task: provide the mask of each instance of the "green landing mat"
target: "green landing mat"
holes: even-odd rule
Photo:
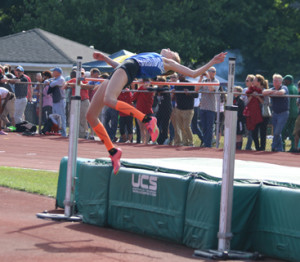
[[[113,174],[110,158],[94,159],[78,158],[75,191],[76,206],[83,217],[83,222],[100,226],[108,225],[118,229],[170,240],[198,249],[216,248],[219,222],[220,197],[223,163],[223,159],[199,158],[124,159],[121,160],[122,166],[117,176]],[[235,160],[232,224],[233,237],[231,242],[233,250],[248,251],[252,252],[257,251],[267,256],[290,261],[300,261],[300,207],[300,168],[250,161]],[[67,165],[67,158],[63,158],[60,167],[57,195],[57,206],[63,206]]]
[[[284,186],[291,188],[300,188],[300,162],[298,167],[291,167],[266,163],[260,162],[237,160],[235,160],[234,180],[239,182],[250,183],[259,183],[263,182],[264,184]],[[211,181],[219,181],[222,179],[223,159],[201,158],[162,158],[158,159],[123,159],[122,164],[129,167],[136,166],[141,166],[149,168],[153,170],[174,170],[189,173],[193,173],[202,175],[204,179]]]

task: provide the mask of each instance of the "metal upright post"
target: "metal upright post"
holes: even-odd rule
[[[77,153],[77,149],[79,129],[80,104],[81,100],[80,93],[80,84],[82,61],[82,57],[77,57],[77,68],[76,77],[75,96],[71,97],[70,121],[69,136],[69,146],[68,157],[67,172],[66,191],[64,203],[65,209],[65,215],[69,217],[73,214],[74,210],[73,210],[75,203],[75,187],[76,171]]]
[[[70,221],[74,221],[78,222],[82,220],[80,216],[74,216],[75,198],[75,181],[76,177],[77,155],[77,149],[79,129],[80,105],[81,100],[80,93],[81,72],[82,62],[82,57],[78,55],[77,60],[76,85],[75,90],[75,96],[71,97],[70,123],[69,134],[69,142],[68,161],[67,168],[66,187],[64,204],[65,208],[64,211],[64,215],[58,214],[47,213],[47,212],[37,214],[38,218],[46,219],[50,219],[59,221],[63,220]]]
[[[220,217],[218,239],[219,237],[218,248],[219,251],[230,250],[230,241],[232,236],[231,229],[232,206],[233,196],[234,163],[235,159],[236,128],[237,118],[237,107],[233,105],[233,92],[235,65],[235,59],[231,58],[229,60],[228,85],[227,100],[227,104],[225,108],[225,123],[224,138],[225,136],[224,145],[223,172],[222,177],[221,197],[220,212]]]
[[[234,174],[236,138],[237,116],[237,106],[233,105],[234,76],[235,72],[235,58],[229,58],[229,59],[227,102],[225,108],[224,149],[223,163],[222,180],[221,192],[220,213],[218,239],[218,250],[196,250],[194,253],[195,256],[203,257],[213,259],[225,260],[232,259],[252,259],[256,260],[261,258],[260,254],[256,253],[250,253],[230,250],[230,243],[232,236],[231,230],[233,195],[233,188]]]

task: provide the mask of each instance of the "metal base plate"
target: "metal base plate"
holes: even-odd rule
[[[37,218],[44,219],[46,219],[58,221],[78,222],[81,222],[82,220],[83,219],[79,216],[71,216],[69,217],[63,214],[59,214],[47,213],[43,212],[45,213],[38,213],[36,214]]]
[[[199,257],[212,259],[217,260],[241,260],[245,259],[254,260],[260,260],[264,258],[262,255],[256,252],[254,253],[245,252],[237,251],[228,251],[208,250],[195,250],[194,253],[194,257]]]

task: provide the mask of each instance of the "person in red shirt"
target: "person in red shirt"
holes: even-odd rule
[[[246,92],[247,97],[249,102],[245,108],[244,113],[245,118],[246,116],[246,123],[247,129],[252,131],[255,129],[256,125],[262,122],[263,122],[263,120],[260,107],[260,102],[257,97],[258,94],[262,94],[262,90],[256,86],[252,85],[253,86],[250,86]]]
[[[135,92],[133,96],[133,101],[136,101],[136,109],[148,116],[152,116],[153,112],[152,107],[154,99],[154,93],[152,92]],[[148,143],[150,139],[150,135],[148,132],[146,127],[142,121],[138,120],[139,128],[140,128],[141,138],[142,143],[146,144]],[[150,86],[150,84],[149,79],[143,79],[144,85],[142,85],[137,89],[141,91],[143,90],[147,90]]]
[[[81,96],[80,114],[79,133],[79,138],[87,138],[88,124],[86,119],[86,115],[88,108],[90,104],[89,95],[89,90],[84,86],[88,84],[88,81],[82,81],[81,84],[80,96]],[[68,88],[66,87],[71,87],[72,89],[72,96],[76,95],[75,94],[76,73],[76,72],[77,71],[72,71],[70,75],[71,79],[67,82],[66,83],[64,89]],[[81,76],[84,77],[86,71],[82,68],[81,72]]]

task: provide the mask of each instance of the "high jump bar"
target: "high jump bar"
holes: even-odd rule
[[[204,82],[206,83],[199,82],[195,83],[189,82],[166,82],[150,81],[146,81],[147,84],[148,83],[149,83],[153,85],[166,85],[183,86],[218,86],[221,84],[219,83],[212,83]],[[95,78],[80,78],[81,81],[91,81],[102,82],[107,79]],[[145,83],[144,81],[134,81],[131,83],[136,84],[141,84]]]

